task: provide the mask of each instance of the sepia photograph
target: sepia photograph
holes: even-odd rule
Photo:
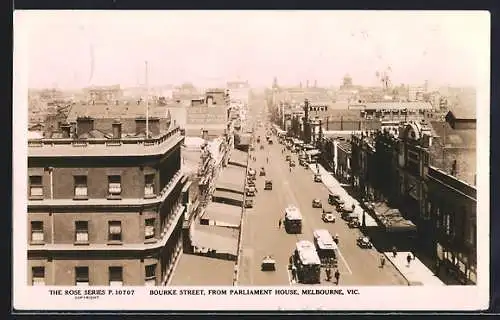
[[[15,11],[14,16],[14,89],[13,176],[14,306],[19,309],[64,310],[207,310],[244,309],[267,310],[397,310],[446,308],[477,310],[487,307],[489,299],[489,150],[490,16],[486,12],[376,11],[75,11]]]

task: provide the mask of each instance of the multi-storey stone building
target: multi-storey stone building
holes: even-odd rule
[[[123,111],[121,119],[106,118],[107,112],[87,112],[93,115],[83,118],[77,117],[75,123],[63,127],[65,134],[60,139],[48,138],[29,141],[28,154],[28,253],[28,284],[65,285],[158,285],[167,283],[182,249],[182,226],[185,208],[182,204],[182,191],[186,181],[181,169],[180,148],[184,138],[179,129],[166,117],[149,119],[149,138],[145,137],[145,119]],[[93,105],[88,107],[102,110],[102,106]]]
[[[475,157],[475,115],[457,110],[451,110],[446,117],[446,121],[432,121],[408,122],[395,129],[353,136],[352,141],[352,165],[355,183],[359,188],[362,197],[380,199],[386,199],[400,210],[404,216],[414,222],[418,229],[418,240],[414,249],[436,262],[436,272],[451,275],[458,283],[476,283],[476,214]]]

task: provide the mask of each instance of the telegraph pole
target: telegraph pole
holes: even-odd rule
[[[146,139],[150,138],[149,137],[149,92],[148,73],[148,63],[149,62],[145,61],[145,74],[146,94],[146,135]]]

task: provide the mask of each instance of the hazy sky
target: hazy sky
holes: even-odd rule
[[[236,79],[247,80],[253,85],[270,85],[276,75],[280,84],[286,85],[317,81],[322,86],[339,85],[344,75],[349,73],[357,84],[372,85],[378,83],[375,73],[390,67],[393,84],[408,83],[422,83],[426,80],[435,85],[475,85],[478,80],[478,61],[489,58],[489,17],[486,13],[406,12],[262,11],[120,11],[79,11],[58,11],[54,12],[16,12],[14,27],[17,39],[25,40],[30,87],[77,87],[120,83],[124,86],[143,84],[145,77],[144,60],[149,62],[149,81],[151,85],[176,84],[187,81],[202,86],[209,86]]]

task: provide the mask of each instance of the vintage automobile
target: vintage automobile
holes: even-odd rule
[[[314,177],[314,182],[322,182],[322,179],[320,174],[315,174]]]
[[[299,159],[299,165],[303,166],[307,168],[308,166],[308,164],[306,160],[304,159]]]
[[[369,238],[364,236],[360,236],[362,237],[357,238],[357,245],[361,248],[366,249],[370,249],[372,248],[372,244]]]
[[[291,160],[291,156],[290,155],[286,155],[285,159],[286,161],[290,161]]]
[[[322,218],[323,222],[328,223],[335,223],[335,217],[332,211],[330,211],[324,210],[322,214]]]
[[[348,227],[351,228],[359,228],[360,226],[360,222],[358,217],[354,217],[350,219],[348,223]]]
[[[340,197],[339,195],[330,193],[328,199],[328,203],[332,205],[337,207],[344,204],[344,202]]]
[[[250,187],[255,187],[255,180],[251,179],[250,178],[247,182],[247,186]]]
[[[290,167],[295,167],[296,165],[294,160],[291,160],[290,163]]]
[[[254,176],[253,177],[257,174],[256,173],[255,169],[250,168],[248,171],[248,176],[250,177]]]
[[[253,199],[247,199],[249,198],[245,199],[245,208],[253,208]]]
[[[273,145],[273,140],[272,139],[268,139],[268,143],[269,145]]]
[[[264,150],[264,145],[261,145],[260,148],[260,150]]]
[[[260,170],[259,176],[260,175],[261,176],[265,176],[266,174],[265,169],[263,166]]]
[[[260,136],[258,136],[256,140],[257,143],[260,143]]]
[[[272,256],[268,255],[269,256],[264,257],[261,264],[261,270],[264,271],[276,271],[276,263]]]
[[[255,196],[256,190],[256,188],[254,187],[247,187],[246,194],[246,196],[252,197]]]
[[[322,203],[320,199],[316,198],[312,200],[312,207],[315,208],[322,208]]]
[[[270,180],[266,180],[265,183],[264,190],[272,190],[272,181]]]

